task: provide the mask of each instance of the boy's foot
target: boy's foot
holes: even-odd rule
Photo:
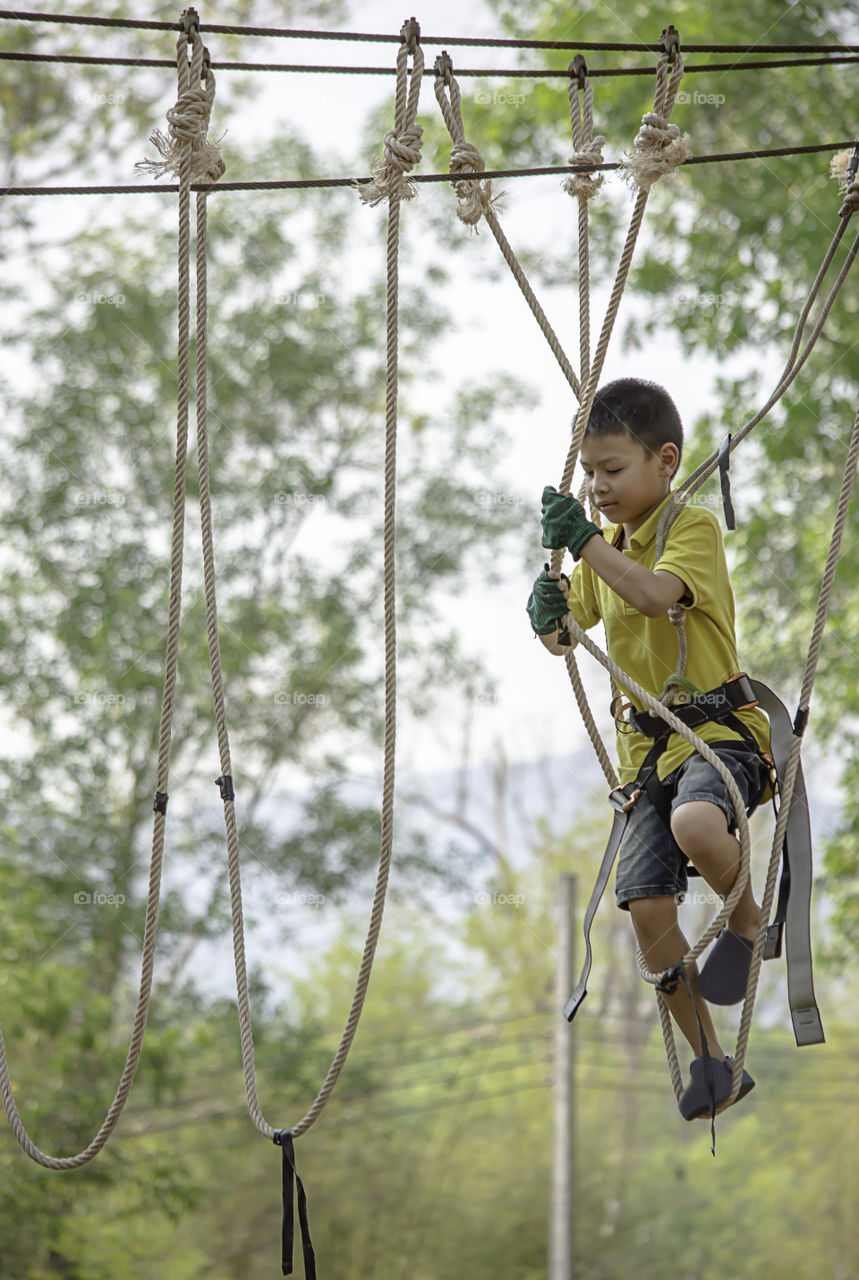
[[[718,936],[698,976],[698,990],[703,999],[716,1005],[732,1005],[742,1000],[745,996],[754,942],[725,927]]]
[[[678,1099],[678,1107],[683,1118],[687,1120],[710,1116],[713,1105],[707,1081],[707,1068],[708,1058],[700,1057],[693,1060],[690,1066],[690,1083]],[[723,1060],[710,1058],[709,1063],[712,1068],[713,1094],[716,1107],[730,1095],[733,1069],[733,1058],[726,1056]],[[744,1068],[739,1092],[737,1102],[755,1087],[755,1081]]]

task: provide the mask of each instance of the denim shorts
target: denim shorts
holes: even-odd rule
[[[687,891],[687,859],[644,791],[630,812],[619,849],[616,878],[616,904],[627,911],[630,899],[666,896],[682,897]],[[728,830],[733,832],[738,825],[730,795],[722,778],[696,751],[660,783],[672,794],[671,811],[689,801],[706,801],[717,805],[725,813]],[[713,749],[731,773],[749,811],[758,803],[769,780],[768,767],[754,752],[740,744]]]

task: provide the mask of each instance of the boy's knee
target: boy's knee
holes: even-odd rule
[[[727,830],[727,818],[722,808],[713,802],[700,800],[691,800],[677,806],[671,813],[671,830],[675,840],[684,853],[694,858],[694,850],[708,847],[713,841],[724,837]]]
[[[677,905],[674,897],[666,896],[632,899],[628,904],[634,927],[639,940],[643,943],[662,937],[677,921]]]

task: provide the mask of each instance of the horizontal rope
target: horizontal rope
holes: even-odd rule
[[[49,196],[176,193],[179,189],[178,184],[132,184],[124,185],[33,187],[0,187],[0,196]],[[274,180],[192,185],[192,191],[252,191],[344,187],[368,184],[372,179],[368,177],[338,177],[327,178]],[[784,147],[741,152],[719,153],[706,156],[692,156],[683,161],[681,167],[711,163],[773,158],[834,151],[858,146],[859,142],[850,139],[841,141],[796,147]],[[566,165],[482,171],[481,178],[546,176],[618,170],[619,162],[606,162],[598,165]],[[423,183],[461,181],[461,173],[410,174],[410,182]]]
[[[396,71],[388,66],[356,66],[312,64],[228,62],[211,61],[212,68],[217,71],[300,73],[391,76]],[[13,51],[0,51],[0,60],[25,62],[156,68],[173,67],[176,60],[169,59],[112,57]],[[847,55],[726,63],[684,65],[684,73],[728,73],[742,71],[798,67],[852,64],[859,62],[859,56]],[[569,68],[456,68],[456,77],[485,78],[556,78],[569,79],[571,75]],[[588,78],[604,78],[630,76],[654,76],[653,67],[613,68],[598,68],[588,67]]]
[[[421,34],[421,44],[475,47],[658,53],[662,51],[661,43],[601,42],[453,36],[430,36]],[[401,44],[400,34],[324,31],[224,25],[200,22],[200,33],[258,37],[331,40]],[[181,32],[183,24],[151,20],[111,18],[82,15],[54,14],[0,10],[0,20],[39,22]],[[682,46],[686,53],[746,54],[779,53],[787,54],[859,53],[859,45],[842,44],[834,45],[771,45],[690,44]]]

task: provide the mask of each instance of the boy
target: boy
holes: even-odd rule
[[[604,621],[608,652],[616,663],[656,697],[674,670],[678,641],[667,610],[678,604],[685,609],[688,650],[687,680],[712,695],[738,672],[733,599],[718,520],[705,508],[685,506],[672,525],[659,564],[654,563],[657,525],[681,458],[683,433],[677,408],[664,388],[636,378],[607,383],[596,395],[580,453],[590,500],[610,523],[603,531],[590,521],[578,500],[547,487],[543,495],[543,547],[569,547],[578,563],[568,588],[542,571],[527,605],[533,628],[551,653],[564,654],[558,630],[567,611],[584,630]],[[723,778],[679,734],[670,735],[649,784],[632,807],[618,854],[616,893],[618,906],[629,911],[647,967],[656,973],[670,969],[689,949],[676,915],[687,886],[686,866],[689,861],[723,899],[731,888],[740,865],[735,812]],[[667,999],[673,1015],[694,1053],[688,1086],[678,1102],[685,1119],[710,1115],[713,1089],[717,1105],[730,1094],[733,1063],[721,1049],[707,1003],[732,1004],[743,998],[760,912],[749,882],[701,971],[688,973],[695,1008],[683,983]],[[760,710],[731,708],[731,712],[694,728],[730,769],[749,812],[758,803],[768,783],[768,722]],[[617,738],[621,785],[635,780],[654,742],[628,722]],[[754,1080],[744,1071],[739,1098],[753,1088]],[[644,710],[633,701],[633,714]]]

